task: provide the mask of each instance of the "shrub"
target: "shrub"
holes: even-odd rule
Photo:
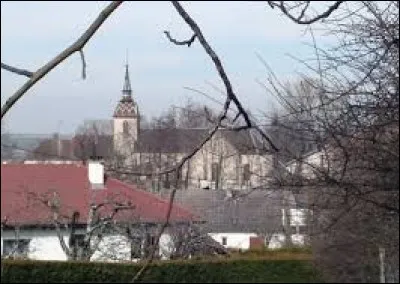
[[[234,283],[249,282],[254,283],[277,282],[292,282],[303,283],[318,282],[318,278],[309,261],[289,260],[276,260],[256,259],[252,260],[240,259],[219,261],[162,261],[154,263],[143,276],[142,282],[151,283],[198,283],[202,282],[209,283]],[[2,264],[1,282],[16,283],[28,282],[33,283],[52,283],[59,282],[63,283],[104,282],[129,282],[140,268],[141,264],[85,262],[27,261],[5,260]]]

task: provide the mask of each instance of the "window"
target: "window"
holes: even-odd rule
[[[134,237],[136,238],[132,238],[130,242],[131,248],[131,260],[136,259],[140,259],[142,256],[142,238],[138,237]]]
[[[236,217],[232,217],[232,223],[233,225],[237,225],[239,221],[239,218],[235,216]]]
[[[124,135],[128,135],[129,133],[129,126],[128,121],[124,120],[126,121],[123,121],[123,133]]]
[[[290,209],[291,220],[291,226],[305,226],[306,224],[307,209]]]
[[[155,236],[150,236],[150,240],[149,243],[151,246],[155,246],[156,244],[157,237]]]
[[[320,167],[324,167],[326,162],[325,157],[325,155],[324,154],[320,154]]]
[[[165,176],[164,181],[164,188],[166,189],[170,189],[170,184],[171,186],[170,180],[168,172]]]
[[[217,181],[218,179],[218,174],[219,176],[218,169],[218,163],[212,163],[212,181]]]
[[[208,173],[207,169],[208,165],[206,159],[207,158],[204,158],[203,163],[203,179],[206,180],[208,179]]]
[[[28,256],[30,239],[21,239],[17,240],[13,239],[11,240],[4,240],[3,243],[3,255],[8,256],[19,256],[26,257]]]
[[[156,243],[156,236],[153,236],[149,234],[147,234],[146,237],[146,241],[149,246],[154,246]]]
[[[70,245],[71,246],[75,246],[79,248],[84,247],[84,239],[85,235],[81,234],[76,234],[71,238]]]
[[[222,245],[225,246],[227,245],[227,237],[222,237]]]
[[[85,250],[85,235],[83,234],[75,234],[74,236],[70,238],[70,240],[69,244],[72,249],[72,252],[74,257],[78,257],[84,254]]]
[[[156,236],[153,236],[148,233],[146,235],[144,247],[144,257],[148,257],[150,255],[151,251],[156,244]],[[156,251],[157,253],[158,249],[156,246]]]
[[[244,164],[243,169],[243,181],[245,182],[250,180],[250,165],[248,164]]]

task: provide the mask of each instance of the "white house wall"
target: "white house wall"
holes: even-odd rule
[[[161,259],[169,259],[171,255],[174,251],[174,245],[172,237],[168,234],[162,234],[159,241],[159,248],[160,246],[159,254],[161,257]]]
[[[98,261],[105,261],[109,260],[116,261],[129,261],[131,258],[131,249],[130,244],[127,237],[115,235],[113,236],[105,236],[99,245],[99,247],[96,251],[91,258],[91,260]]]
[[[55,231],[45,230],[21,230],[19,234],[19,239],[30,239],[28,257],[32,259],[41,260],[68,260],[64,252],[61,247],[59,239]],[[1,239],[2,253],[3,255],[3,241],[8,239],[15,240],[15,235],[14,231],[3,231]],[[64,239],[67,244],[69,239],[65,234]]]
[[[286,236],[282,233],[278,233],[280,234],[273,234],[270,239],[268,244],[268,248],[271,249],[276,249],[283,248],[285,244],[285,242]],[[298,246],[304,246],[305,244],[305,235],[303,234],[293,234],[292,233],[291,238],[293,245]]]
[[[250,247],[250,237],[257,237],[257,234],[253,233],[211,233],[208,235],[223,246],[223,238],[226,237],[226,245],[224,245],[227,248],[248,250]]]
[[[64,261],[68,259],[62,248],[58,237],[55,230],[45,230],[35,229],[33,230],[21,230],[19,234],[19,239],[30,239],[29,247],[28,258],[38,260],[55,260]],[[91,260],[98,261],[129,261],[131,256],[131,247],[126,237],[115,235],[111,236],[105,236],[100,244],[98,249],[92,256]],[[163,234],[160,239],[160,253],[163,259],[168,258],[173,248],[171,245],[171,239],[168,234]],[[14,231],[8,230],[3,230],[1,238],[1,252],[3,256],[3,240],[15,240],[15,235]],[[64,234],[65,243],[68,245],[69,239],[68,234]]]
[[[225,237],[227,242],[224,246],[230,249],[237,249],[246,250],[250,249],[250,238],[259,236],[255,233],[210,233],[209,236],[222,245],[223,243],[223,238]],[[278,233],[272,235],[268,243],[268,249],[278,249],[284,247],[285,241],[285,235],[282,233]],[[304,246],[305,242],[305,234],[292,234],[291,238],[294,245],[299,246]]]
[[[309,211],[306,209],[290,209],[290,220],[291,226],[305,226],[306,224],[307,212]]]

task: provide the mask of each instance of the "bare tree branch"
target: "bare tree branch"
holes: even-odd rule
[[[80,49],[79,52],[81,57],[82,65],[82,79],[86,79],[86,63],[84,54],[83,49]]]
[[[305,6],[298,17],[293,16],[290,12],[285,5],[287,1],[279,1],[279,4],[274,1],[268,1],[268,5],[269,4],[271,8],[277,7],[278,8],[290,19],[294,22],[298,24],[302,24],[307,25],[314,23],[322,19],[329,17],[332,13],[334,11],[338,9],[339,7],[344,1],[337,1],[332,5],[324,12],[310,19],[304,19],[305,13],[308,8],[309,4],[310,1],[306,1]]]
[[[210,56],[226,88],[227,95],[230,99],[234,101],[238,108],[243,114],[248,125],[251,125],[250,119],[248,118],[247,114],[236,97],[233,91],[232,86],[219,58],[217,55],[208,43],[204,37],[200,29],[196,23],[184,9],[177,1],[172,1],[172,3],[175,8],[180,15],[191,28],[208,55]]]
[[[86,44],[92,37],[108,17],[121,5],[123,1],[114,1],[107,6],[99,15],[95,20],[89,27],[75,42],[46,64],[33,73],[29,80],[8,99],[1,109],[1,120],[4,116],[18,100],[22,98],[25,93],[48,73],[51,71],[62,62],[74,53],[83,49]]]
[[[196,38],[196,34],[195,34],[188,40],[183,41],[179,41],[171,37],[170,32],[168,31],[164,31],[164,33],[171,42],[177,45],[188,45],[186,46],[190,47],[192,43],[193,43]]]
[[[13,73],[31,78],[33,76],[33,72],[31,72],[27,70],[18,68],[8,65],[4,63],[1,63],[1,68]]]
[[[190,27],[194,33],[205,50],[212,60],[226,88],[227,97],[234,102],[239,112],[243,117],[248,127],[251,128],[253,125],[247,113],[236,96],[234,92],[230,81],[224,69],[221,61],[215,52],[208,43],[197,24],[179,3],[178,1],[171,1],[176,10]],[[279,150],[265,134],[263,136],[274,150],[277,151]],[[228,107],[229,108],[230,101],[227,101]]]

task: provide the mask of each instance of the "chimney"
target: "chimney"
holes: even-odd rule
[[[104,187],[104,166],[101,160],[97,158],[93,159],[92,157],[88,162],[88,177],[91,189],[103,189]]]

